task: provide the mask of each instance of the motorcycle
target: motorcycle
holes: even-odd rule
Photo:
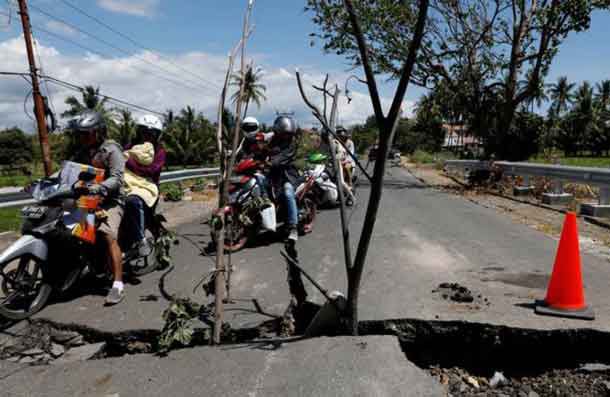
[[[320,153],[313,153],[308,156],[307,161],[312,167],[305,171],[305,175],[312,175],[316,182],[314,188],[318,206],[323,207],[333,207],[339,205],[338,196],[338,189],[335,182],[339,177],[343,178],[344,172],[339,175],[335,175],[335,171],[333,165],[328,165],[330,161],[327,155]],[[346,201],[346,205],[350,206],[355,203],[355,193],[354,184],[357,179],[357,173],[352,173],[352,184],[351,188],[348,184],[343,183],[344,196]]]
[[[66,166],[69,162],[65,162],[59,177],[43,179],[32,184],[29,190],[37,204],[23,207],[21,213],[23,220],[20,238],[0,254],[0,316],[13,320],[20,320],[30,317],[45,306],[52,293],[65,293],[87,274],[103,277],[109,276],[106,251],[100,242],[95,243],[95,223],[99,224],[99,216],[94,213],[98,209],[84,210],[87,205],[96,202],[95,196],[80,196],[71,182],[61,177]],[[151,272],[159,266],[158,257],[159,252],[158,243],[167,231],[163,225],[164,219],[162,215],[155,215],[147,220],[146,236],[149,240],[151,248],[149,255],[134,262],[128,257],[124,259],[125,267],[131,275],[140,276]],[[119,240],[122,250],[126,250],[125,238],[120,235]],[[90,177],[81,175],[85,179]]]
[[[313,196],[315,199],[318,207],[333,207],[338,205],[338,190],[336,185],[333,181],[329,170],[326,165],[328,162],[328,156],[321,153],[313,153],[308,156],[307,161],[309,168],[304,171],[305,177],[310,177],[316,182],[312,188],[314,193]]]
[[[262,178],[258,177],[259,169],[259,163],[252,159],[245,159],[238,163],[234,169],[235,174],[229,179],[229,199],[228,204],[225,208],[217,210],[214,219],[218,219],[219,211],[224,211],[226,222],[224,246],[226,251],[235,252],[243,248],[249,240],[258,234],[276,230],[277,219],[285,219],[286,215],[285,207],[274,186],[270,188],[270,199],[265,199],[262,194],[264,187],[260,185]],[[295,194],[298,208],[299,234],[310,233],[317,209],[312,190],[316,180],[310,175],[306,175],[299,180]],[[216,233],[212,231],[212,239],[214,242]],[[213,222],[213,228],[219,223]]]

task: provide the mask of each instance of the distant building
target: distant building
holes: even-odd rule
[[[481,145],[481,141],[476,137],[470,134],[466,125],[460,124],[453,125],[451,124],[444,124],[443,127],[445,131],[445,137],[443,145],[443,148],[449,150],[454,150],[453,151],[467,148],[476,149]]]

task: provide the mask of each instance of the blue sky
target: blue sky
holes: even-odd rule
[[[212,118],[218,93],[212,88],[205,93],[190,91],[160,81],[145,71],[149,68],[139,60],[117,52],[35,11],[38,7],[104,39],[137,54],[150,62],[162,64],[176,74],[173,79],[191,78],[152,54],[147,54],[68,7],[60,0],[29,0],[34,28],[47,73],[81,84],[90,83],[100,85],[103,92],[160,110],[192,103]],[[228,50],[239,38],[246,0],[67,0],[117,29],[199,75],[220,84]],[[316,29],[303,9],[304,2],[295,0],[257,0],[254,11],[255,32],[249,43],[249,55],[264,68],[269,100],[257,113],[267,122],[276,110],[294,110],[305,123],[311,119],[298,97],[293,75],[296,67],[306,72],[313,81],[321,78],[324,72],[329,72],[339,81],[344,81],[349,68],[343,58],[323,53],[319,46],[310,47],[308,34]],[[596,13],[590,31],[570,36],[555,60],[547,82],[554,81],[559,75],[566,75],[573,81],[589,80],[595,82],[610,77],[610,50],[606,41],[610,34],[610,13]],[[0,49],[0,59],[9,59],[0,69],[26,71],[25,57],[21,52],[20,24],[14,12],[10,26],[0,17]],[[0,127],[13,123],[28,123],[23,114],[23,97],[28,93],[23,81],[6,82],[6,78],[0,78],[0,92],[11,93],[0,97]],[[350,107],[342,107],[342,118],[344,123],[359,122],[371,112],[363,87],[353,86],[361,91]],[[113,54],[116,59],[102,59],[36,30],[37,26],[49,30],[96,50]],[[61,109],[63,100],[70,92],[51,86],[56,107]],[[423,91],[411,85],[407,97],[409,107]],[[382,84],[382,93],[389,102],[394,84]],[[136,64],[139,72],[127,66]]]

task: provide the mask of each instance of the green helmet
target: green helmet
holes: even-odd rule
[[[309,155],[307,160],[309,163],[318,164],[327,162],[328,156],[322,153],[317,152]]]

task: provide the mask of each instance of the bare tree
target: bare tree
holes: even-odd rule
[[[375,162],[368,205],[356,254],[353,265],[347,269],[348,279],[348,295],[347,316],[351,333],[356,336],[358,332],[358,298],[361,279],[382,195],[386,161],[401,112],[401,108],[423,38],[429,4],[429,0],[419,0],[419,9],[414,33],[409,48],[408,54],[403,66],[397,88],[390,108],[386,116],[383,111],[375,76],[368,55],[368,46],[361,29],[358,17],[355,11],[351,0],[344,0],[344,6],[349,15],[352,31],[356,39],[360,53],[360,57],[379,130],[379,142],[377,158]]]
[[[244,76],[246,71],[245,52],[247,40],[251,33],[250,18],[254,4],[254,0],[249,0],[244,20],[241,40],[229,56],[229,64],[221,97],[218,110],[218,120],[217,141],[220,157],[221,176],[219,183],[219,198],[216,227],[216,258],[215,281],[215,316],[212,343],[220,344],[222,326],[224,315],[224,298],[226,285],[225,280],[226,268],[224,262],[224,247],[226,218],[224,212],[224,208],[228,200],[228,181],[231,176],[239,145],[242,105],[244,101],[245,79],[241,80],[239,95],[236,99],[236,119],[232,139],[230,153],[224,146],[223,138],[224,134],[223,115],[228,85],[237,52],[241,49],[241,60],[240,75]]]
[[[345,206],[340,183],[339,186],[343,240],[348,286],[347,308],[344,314],[347,324],[348,331],[354,335],[358,335],[358,298],[361,278],[374,228],[382,194],[386,162],[391,142],[392,142],[401,112],[401,108],[423,38],[429,4],[429,0],[419,0],[419,8],[412,40],[409,44],[408,54],[400,72],[399,82],[391,105],[387,115],[383,111],[374,71],[369,56],[369,48],[361,28],[359,18],[351,0],[344,0],[343,4],[349,18],[350,32],[357,43],[359,54],[359,63],[363,67],[371,100],[379,130],[379,142],[378,153],[374,166],[374,171],[371,179],[371,189],[365,217],[355,258],[352,263],[350,248],[349,230],[345,222]],[[300,75],[297,71],[297,82],[303,99],[314,115],[320,122],[326,132],[334,136],[334,118],[339,90],[336,86],[333,94],[327,91],[328,75],[322,88],[313,87],[323,92],[324,111],[322,111],[309,100],[305,94]],[[330,121],[326,115],[327,106],[327,96],[333,96],[333,108]],[[330,139],[330,144],[333,161],[336,167],[340,167],[335,157],[334,139]],[[365,170],[364,174],[368,176]]]

